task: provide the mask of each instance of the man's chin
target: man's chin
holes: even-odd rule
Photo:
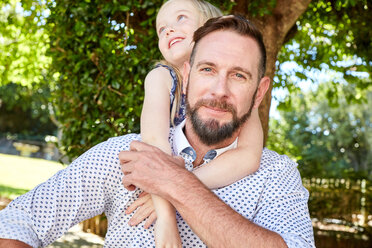
[[[216,120],[212,119],[212,120],[203,121],[199,119],[193,119],[192,121],[192,125],[195,132],[198,136],[201,142],[207,145],[214,145],[218,144],[231,137],[231,136],[234,132],[236,128],[233,122],[220,125],[220,123]]]
[[[190,119],[195,133],[199,138],[201,142],[207,145],[214,145],[218,144],[231,137],[239,127],[240,122],[236,117],[233,111],[230,111],[231,116],[221,115],[220,111],[215,111],[216,116],[215,117],[213,111],[210,112],[206,111],[202,104],[204,102],[197,103],[192,109],[187,101],[187,115]]]
[[[201,119],[201,120],[205,127],[206,127],[212,130],[217,130],[226,124],[231,123],[231,121],[224,121],[212,118],[207,118],[209,119]]]

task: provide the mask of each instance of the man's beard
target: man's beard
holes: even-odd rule
[[[199,138],[204,144],[209,146],[217,144],[231,137],[242,125],[250,116],[254,105],[257,89],[256,90],[252,98],[251,105],[247,113],[245,113],[242,117],[238,118],[237,116],[236,109],[230,104],[223,100],[200,100],[192,107],[190,106],[189,101],[186,93],[186,112],[188,117],[191,121],[193,129]],[[232,114],[232,119],[230,122],[220,125],[219,121],[215,119],[209,119],[204,121],[200,118],[198,114],[198,109],[202,106],[216,107],[222,110],[226,110]]]

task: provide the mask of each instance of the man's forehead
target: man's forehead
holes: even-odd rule
[[[194,65],[198,64],[201,61],[207,61],[215,63],[229,63],[236,64],[232,66],[250,67],[245,69],[254,70],[258,70],[259,60],[260,56],[259,47],[256,41],[252,38],[248,36],[243,35],[231,30],[218,30],[208,34],[204,37],[199,40],[196,48],[195,53]]]
[[[256,48],[258,48],[258,45],[256,41],[251,37],[250,36],[241,34],[236,31],[228,29],[224,30],[217,30],[210,33],[201,38],[198,42],[198,44],[203,44],[204,46],[206,42],[208,47],[208,43],[213,42],[221,42],[225,44],[227,49],[230,45],[229,42],[232,42],[239,43],[242,45],[249,43],[251,44],[255,43],[256,44]]]

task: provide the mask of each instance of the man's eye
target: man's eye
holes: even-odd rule
[[[213,70],[211,68],[207,67],[208,68],[202,68],[201,70],[206,72],[210,72]]]
[[[245,76],[244,75],[239,73],[235,73],[235,75],[238,79],[239,78],[245,79]]]

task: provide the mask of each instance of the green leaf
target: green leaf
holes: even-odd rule
[[[155,12],[155,8],[149,8],[148,10],[147,8],[146,14],[149,16],[153,15]]]
[[[75,23],[74,29],[75,31],[77,36],[83,36],[86,29],[86,26],[84,22],[79,21]]]
[[[129,11],[131,9],[126,5],[121,5],[119,8],[120,11],[125,12]]]
[[[120,84],[116,81],[114,81],[116,80],[112,81],[111,86],[112,84],[113,88],[118,89],[120,88]]]

